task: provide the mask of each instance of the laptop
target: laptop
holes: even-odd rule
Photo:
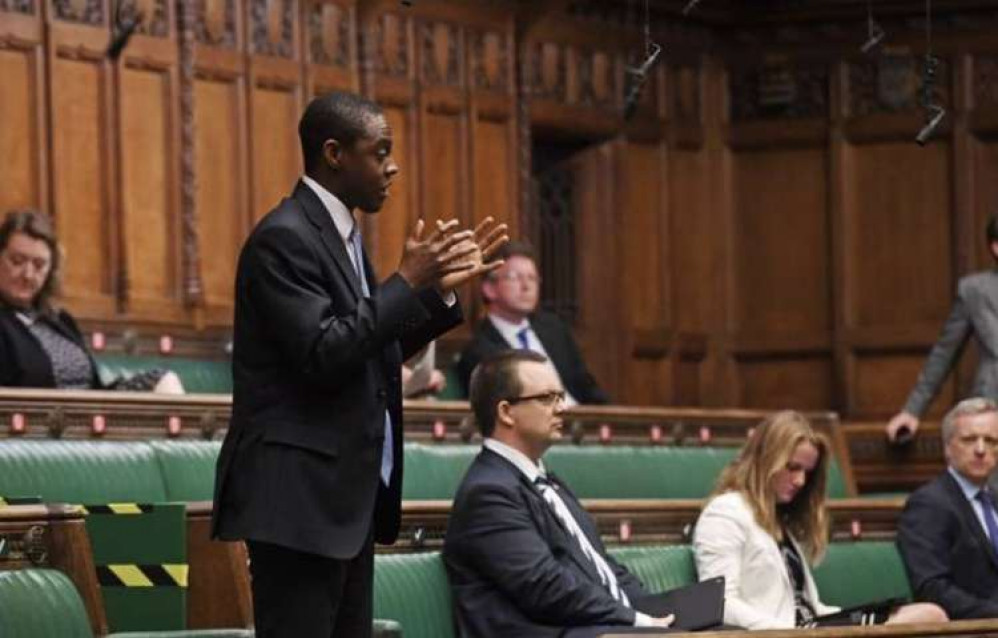
[[[725,580],[722,575],[666,592],[642,597],[632,602],[634,609],[655,617],[662,617],[675,613],[675,622],[671,627],[686,630],[699,630],[721,625],[723,621]]]

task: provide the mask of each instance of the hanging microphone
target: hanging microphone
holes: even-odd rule
[[[860,48],[862,53],[867,54],[874,50],[883,40],[886,34],[882,27],[870,16],[868,26],[868,38]]]
[[[139,12],[131,18],[123,18],[121,15],[120,4],[119,6],[115,31],[105,53],[106,57],[113,61],[118,59],[142,20],[142,13]]]
[[[918,133],[915,139],[916,143],[920,146],[924,146],[943,120],[946,114],[946,110],[941,106],[932,104],[928,107],[927,122]]]
[[[943,120],[946,114],[945,108],[935,103],[934,98],[934,90],[939,59],[927,52],[923,69],[921,99],[922,105],[926,112],[926,123],[916,136],[915,140],[918,145],[924,146]]]
[[[646,81],[649,73],[659,58],[662,49],[657,43],[651,43],[651,51],[643,63],[638,68],[630,67],[627,70],[627,74],[633,78],[627,94],[625,98],[624,111],[624,117],[625,121],[631,119],[635,113]]]
[[[694,8],[698,5],[701,0],[690,0],[685,6],[682,11],[682,15],[688,15],[692,10]]]

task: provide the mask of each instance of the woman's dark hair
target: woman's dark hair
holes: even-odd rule
[[[49,248],[51,252],[51,263],[49,273],[44,283],[32,303],[33,309],[46,313],[54,312],[51,301],[58,289],[59,278],[61,271],[62,258],[51,218],[37,211],[28,209],[8,211],[0,225],[0,253],[5,251],[12,236],[16,233],[23,233],[33,239],[43,241]]]

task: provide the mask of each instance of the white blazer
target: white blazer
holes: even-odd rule
[[[750,629],[774,629],[793,628],[795,624],[794,590],[781,551],[775,539],[756,523],[751,508],[739,492],[727,492],[712,499],[703,510],[696,525],[693,542],[698,575],[701,580],[719,576],[725,576],[725,594],[724,623]],[[804,561],[805,583],[804,593],[818,615],[833,613],[839,608],[824,605],[820,602],[815,584],[804,554],[792,536],[791,541]]]

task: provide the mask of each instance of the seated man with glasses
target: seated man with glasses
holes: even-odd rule
[[[998,517],[994,491],[987,484],[998,463],[998,405],[989,399],[973,398],[960,402],[943,418],[942,435],[948,468],[940,476],[911,495],[899,520],[897,541],[916,600],[936,603],[944,609],[951,619],[998,618]]]
[[[538,309],[541,282],[533,250],[524,242],[510,241],[498,251],[494,259],[503,259],[505,264],[481,279],[481,291],[489,315],[476,326],[471,341],[461,354],[456,368],[462,391],[468,394],[470,376],[476,365],[490,355],[503,350],[518,349],[534,351],[546,357],[566,390],[569,407],[576,404],[604,404],[610,401],[586,366],[570,328],[555,315]]]
[[[457,491],[446,534],[443,554],[452,590],[458,633],[463,638],[513,636],[582,638],[607,633],[645,633],[632,627],[648,627],[658,634],[673,621],[673,614],[659,619],[635,611],[631,602],[648,595],[640,581],[606,553],[594,522],[568,488],[545,470],[541,456],[562,434],[565,393],[558,378],[543,356],[528,350],[510,350],[493,355],[476,367],[471,380],[471,405],[485,441]]]

